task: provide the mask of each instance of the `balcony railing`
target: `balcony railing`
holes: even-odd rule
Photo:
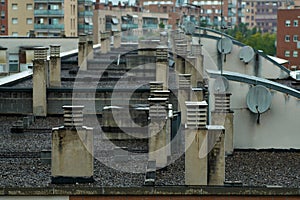
[[[137,29],[138,28],[138,24],[121,24],[121,29],[124,31],[132,29]]]
[[[35,24],[34,27],[34,29],[55,29],[64,30],[64,24]]]
[[[93,30],[93,25],[79,24],[78,27],[80,29],[89,30]]]
[[[91,6],[93,3],[93,1],[91,0],[78,0],[79,5],[80,4],[83,4],[87,6]]]
[[[157,29],[158,28],[158,24],[143,24],[143,28],[148,29]]]
[[[64,11],[62,10],[34,10],[34,15],[37,16],[64,16]]]
[[[93,11],[81,11],[83,12],[79,12],[79,16],[93,16]]]

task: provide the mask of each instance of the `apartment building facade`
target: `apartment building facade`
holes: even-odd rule
[[[92,0],[3,0],[5,5],[7,6],[7,33],[2,35],[17,36],[28,36],[31,29],[34,30],[36,36],[39,37],[43,36],[52,37],[60,36],[75,37],[82,33],[87,33],[93,30],[92,18],[93,14],[93,4]]]
[[[7,35],[8,33],[8,23],[7,19],[8,21],[7,14],[8,16],[7,7],[7,0],[1,0],[0,5],[1,18],[0,19],[0,26],[1,30],[0,31],[0,35]]]
[[[285,65],[290,69],[295,70],[297,69],[300,70],[300,58],[299,60],[300,54],[300,9],[279,9],[278,12],[278,18],[277,25],[278,29],[277,34],[277,57],[289,60],[289,64]]]
[[[273,33],[277,31],[277,10],[280,8],[284,8],[287,6],[286,3],[288,1],[282,0],[273,0],[269,1],[263,0],[245,0],[245,12],[244,10],[245,19],[244,23],[248,24],[248,26],[250,29],[255,27],[263,32],[268,32]]]
[[[100,32],[108,32],[112,33],[122,31],[123,34],[126,34],[130,32],[134,32],[134,34],[141,35],[143,34],[142,29],[150,30],[159,28],[159,24],[162,22],[167,29],[168,25],[169,13],[142,12],[135,7],[130,7],[112,6],[112,4],[106,5],[97,1],[96,3],[93,20],[94,24],[94,43],[100,43]]]

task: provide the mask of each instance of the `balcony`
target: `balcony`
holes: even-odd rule
[[[137,29],[138,28],[138,24],[121,24],[121,30],[124,31],[133,29]]]
[[[80,13],[79,11],[79,16],[93,16],[93,11],[81,11]]]
[[[143,24],[143,29],[157,29],[158,28],[158,24]]]
[[[34,10],[34,15],[37,16],[64,16],[64,11],[62,10]]]
[[[78,0],[78,4],[84,4],[86,6],[92,6],[93,5],[93,1],[91,0]]]
[[[55,29],[64,30],[64,24],[35,24],[34,27],[34,29]]]
[[[34,0],[35,3],[62,3],[65,1],[63,0]]]
[[[80,30],[89,30],[89,31],[93,30],[93,25],[81,24],[79,24],[78,27]]]

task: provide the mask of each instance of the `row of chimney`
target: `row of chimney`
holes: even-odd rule
[[[194,58],[196,64],[189,65],[189,63],[182,65],[183,54],[179,52],[175,65],[178,70],[178,96],[179,104],[177,110],[181,110],[182,114],[182,123],[185,127],[180,130],[184,134],[185,152],[185,185],[223,185],[225,180],[225,154],[230,154],[233,150],[233,112],[230,111],[230,93],[219,93],[215,94],[215,110],[212,114],[211,125],[209,125],[208,117],[208,97],[203,89],[198,87],[198,81],[203,82],[202,76],[203,60],[201,53],[201,46],[192,44],[191,49],[200,54]],[[82,126],[82,106],[65,106],[65,126],[60,128],[53,129],[52,138],[52,179],[54,183],[63,180],[81,179],[85,181],[91,181],[93,174],[93,149],[92,136],[93,129]],[[170,125],[173,113],[172,105],[169,101],[170,92],[168,89],[168,49],[162,44],[156,51],[157,60],[156,69],[156,81],[150,83],[149,112],[149,160],[156,162],[156,168],[162,168],[168,166],[168,158],[172,153],[170,147],[171,140],[170,131]],[[194,67],[199,74],[195,73]],[[78,169],[74,169],[75,164]]]

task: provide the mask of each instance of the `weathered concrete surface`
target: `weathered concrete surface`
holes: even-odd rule
[[[48,65],[46,61],[47,60],[34,60],[33,75],[33,114],[36,116],[43,116],[43,117],[47,115],[47,107],[46,92],[47,84],[48,76],[47,78]]]
[[[204,139],[207,137],[207,129],[186,129],[185,132],[185,146],[186,144],[185,150],[186,148],[185,157],[185,184],[188,185],[207,185],[207,176],[208,178],[207,169],[207,154],[206,156],[207,149],[206,151],[207,145],[207,140]]]
[[[211,121],[212,125],[220,125],[224,126],[226,134],[225,135],[225,154],[228,155],[232,154],[234,149],[233,142],[233,134],[234,132],[233,127],[233,123],[234,113],[232,112],[212,112],[211,115]]]
[[[51,173],[52,177],[60,177],[58,176],[67,177],[92,177],[94,168],[93,147],[93,129],[84,127],[82,128],[73,129],[57,128],[53,129],[52,134],[52,160]]]

